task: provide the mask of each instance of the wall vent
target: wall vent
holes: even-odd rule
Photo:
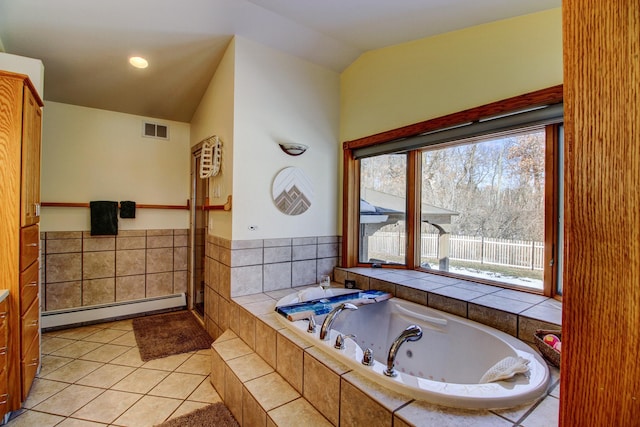
[[[169,139],[169,129],[167,125],[143,121],[143,136],[148,137],[167,140]]]

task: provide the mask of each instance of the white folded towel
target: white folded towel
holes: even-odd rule
[[[510,378],[519,373],[525,373],[529,370],[528,363],[529,365],[529,360],[519,357],[506,357],[490,368],[482,377],[478,383],[486,383],[498,381]]]
[[[325,298],[325,291],[322,287],[318,286],[319,287],[314,287],[303,290],[298,292],[298,301],[303,302],[311,300]]]

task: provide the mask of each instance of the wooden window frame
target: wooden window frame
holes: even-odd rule
[[[354,150],[375,145],[382,144],[401,138],[407,138],[479,120],[484,118],[546,105],[556,104],[563,101],[563,84],[536,91],[444,116],[428,120],[343,143],[343,224],[342,267],[370,266],[359,262],[358,258],[359,238],[359,202],[360,182],[358,161],[354,156]],[[558,125],[546,125],[545,172],[545,264],[542,294],[549,296],[555,296],[557,276],[557,263],[554,259],[561,250],[557,248],[558,166],[557,161]],[[419,238],[420,208],[420,191],[419,178],[421,174],[420,150],[413,150],[407,153],[407,248],[406,265],[382,265],[381,268],[408,269],[421,269],[415,243]],[[541,293],[533,290],[502,283],[464,276],[466,280],[536,293]],[[429,271],[431,273],[445,276],[462,277],[447,272]]]

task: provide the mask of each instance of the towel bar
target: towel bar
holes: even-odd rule
[[[190,210],[190,202],[191,201],[187,200],[186,205],[174,205],[152,204],[136,204],[136,208],[151,209],[169,209]],[[43,207],[80,207],[89,208],[91,204],[87,203],[59,202],[42,202],[41,205]]]

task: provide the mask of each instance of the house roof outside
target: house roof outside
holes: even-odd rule
[[[406,198],[370,189],[361,189],[361,215],[385,215],[395,222],[399,216],[404,217],[406,210]],[[422,203],[421,208],[421,217],[422,221],[432,224],[444,225],[451,224],[451,217],[459,215],[459,213],[448,209],[432,205],[426,203]],[[367,209],[363,212],[363,205]],[[373,222],[368,219],[367,222]]]

